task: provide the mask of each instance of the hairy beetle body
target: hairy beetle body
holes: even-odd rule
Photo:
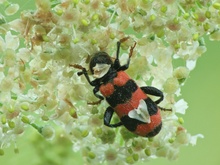
[[[94,86],[93,92],[96,97],[101,100],[95,103],[98,103],[105,98],[109,105],[109,106],[106,110],[104,116],[104,124],[109,127],[117,127],[123,125],[130,131],[140,136],[148,137],[152,137],[159,133],[161,129],[162,125],[162,121],[160,113],[161,108],[157,106],[163,99],[163,94],[161,91],[154,87],[149,86],[139,87],[134,80],[129,77],[124,71],[129,68],[130,60],[131,55],[132,57],[133,50],[136,45],[136,43],[131,47],[128,60],[126,64],[121,66],[119,60],[120,44],[128,39],[128,37],[120,40],[117,44],[117,49],[116,58],[114,62],[111,59],[109,55],[105,52],[99,52],[94,55],[91,60],[89,66],[95,80],[91,81],[85,68],[78,65],[73,65],[74,67],[83,70],[77,74],[80,75],[84,74],[91,86]],[[120,123],[111,124],[111,120],[114,112],[117,114],[120,119]],[[154,102],[147,94],[154,95],[160,98]],[[101,95],[96,92],[100,91]],[[163,109],[161,110],[171,110],[169,109]]]

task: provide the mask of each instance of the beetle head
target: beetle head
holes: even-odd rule
[[[113,63],[110,56],[105,52],[99,52],[95,54],[94,55],[91,59],[89,67],[91,72],[92,72],[94,78],[100,78],[104,76],[109,70]]]

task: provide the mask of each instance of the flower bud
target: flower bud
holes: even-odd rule
[[[4,154],[4,150],[2,149],[0,149],[0,156],[3,156]]]
[[[105,159],[109,161],[112,161],[116,159],[117,157],[117,151],[116,153],[114,149],[107,149],[109,150],[105,151]]]
[[[5,14],[9,16],[10,15],[12,15],[16,13],[19,9],[19,5],[17,4],[10,4],[5,10]]]
[[[55,134],[55,131],[54,130],[51,126],[47,125],[49,126],[45,126],[41,128],[41,132],[40,132],[43,137],[49,140],[52,140],[54,138]]]
[[[148,148],[144,150],[144,153],[148,156],[152,155],[151,154],[151,150]]]
[[[8,121],[8,125],[11,129],[15,128],[15,122],[10,120]]]
[[[176,78],[168,78],[164,84],[163,86],[164,90],[164,92],[168,93],[169,94],[174,94],[177,90],[179,87],[179,83]]]
[[[7,121],[5,116],[2,116],[1,118],[1,122],[3,125],[6,124]]]
[[[175,69],[173,73],[173,76],[178,80],[180,84],[184,82],[189,75],[189,69],[185,67],[179,67]]]
[[[29,103],[27,102],[22,102],[20,105],[21,110],[28,111],[29,109]]]
[[[110,129],[106,129],[108,130],[104,130],[101,136],[100,137],[100,138],[105,145],[107,143],[112,144],[114,142],[115,138],[116,135],[114,130]]]
[[[26,116],[22,116],[21,119],[22,122],[28,124],[30,123],[30,121],[28,117]]]

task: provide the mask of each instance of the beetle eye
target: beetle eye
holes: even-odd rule
[[[93,66],[93,77],[96,78],[100,78],[104,76],[109,70],[109,69],[111,66],[111,64],[96,64],[94,68]]]

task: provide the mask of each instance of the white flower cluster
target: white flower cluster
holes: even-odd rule
[[[31,125],[39,131],[45,138],[50,139],[54,137],[54,123],[63,128],[66,134],[73,144],[73,149],[81,152],[87,164],[101,164],[106,163],[113,164],[131,164],[139,161],[143,161],[158,157],[177,158],[180,146],[191,144],[195,145],[198,137],[203,137],[199,134],[194,136],[190,135],[183,126],[183,119],[178,117],[177,113],[184,114],[188,104],[181,97],[181,89],[191,70],[195,67],[197,58],[201,56],[206,50],[205,44],[202,37],[209,34],[211,40],[220,40],[219,20],[220,10],[220,0],[205,0],[201,1],[189,0],[123,0],[119,1],[113,0],[36,0],[36,11],[24,10],[19,18],[7,23],[7,17],[0,15],[0,129],[0,154],[4,153],[4,148],[8,146]],[[129,40],[123,43],[120,60],[125,62],[128,57],[129,47],[137,42],[128,72],[131,77],[141,86],[151,85],[156,87],[164,92],[165,98],[160,107],[172,108],[172,112],[162,112],[163,124],[161,132],[153,138],[138,137],[127,131],[124,127],[112,129],[103,125],[103,115],[107,105],[104,100],[100,105],[91,106],[86,103],[98,99],[93,95],[92,88],[87,82],[85,78],[77,76],[77,70],[69,64],[79,64],[87,68],[91,55],[98,51],[107,51],[113,58],[116,52],[116,42],[129,35]],[[1,0],[0,5],[4,6],[6,16],[15,14],[20,7],[16,4],[12,4],[5,0]],[[113,120],[118,120],[116,115]]]

